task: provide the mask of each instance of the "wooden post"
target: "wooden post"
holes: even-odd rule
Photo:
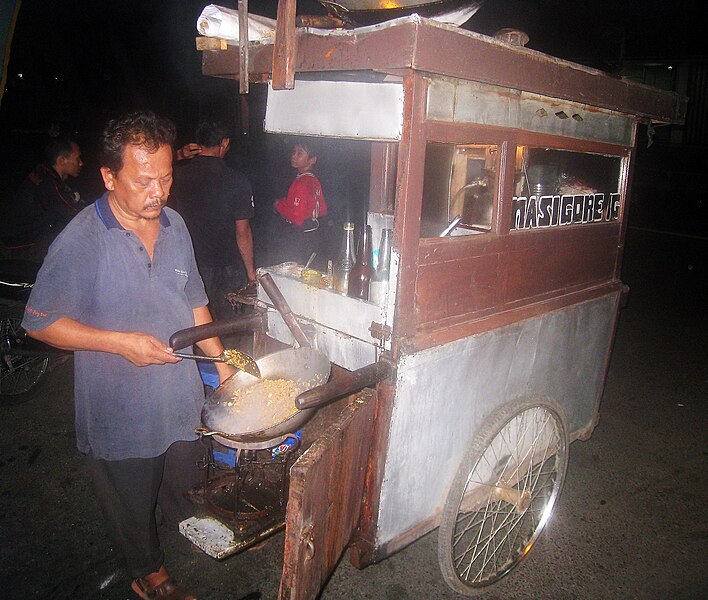
[[[240,94],[246,94],[249,92],[248,59],[248,0],[238,0],[239,24],[239,90]]]
[[[295,70],[294,71],[297,46],[295,25],[296,17],[296,0],[278,0],[276,33],[273,53],[272,76],[273,90],[294,89]]]

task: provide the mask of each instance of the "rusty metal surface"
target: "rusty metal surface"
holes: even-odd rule
[[[279,596],[281,600],[308,600],[316,597],[322,585],[333,570],[347,545],[358,522],[375,408],[373,393],[355,396],[335,422],[298,460],[292,468],[290,486],[283,567]]]
[[[598,408],[597,401],[604,385],[604,374],[615,325],[619,291],[609,295],[531,318],[508,326],[401,357],[398,363],[397,384],[381,491],[377,532],[377,546],[390,542],[426,521],[431,524],[444,502],[447,491],[461,459],[485,418],[497,407],[524,397],[543,397],[552,399],[561,407],[570,434],[583,429],[595,420]]]
[[[299,29],[295,32],[298,49],[294,61],[294,72],[360,70],[389,72],[406,68],[490,84],[576,102],[668,123],[680,123],[685,119],[686,99],[674,93],[616,78],[599,71],[521,47],[516,47],[483,35],[424,19],[411,17],[375,26],[346,31],[327,32]],[[226,51],[206,51],[203,56],[203,73],[208,75],[238,77],[238,48],[230,48]],[[252,80],[261,79],[272,71],[273,45],[254,45],[249,48]]]
[[[550,97],[582,102],[586,104],[665,122],[682,122],[685,117],[686,102],[679,95],[613,77],[603,72],[563,60],[522,47],[515,47],[474,32],[462,32],[453,28],[427,23],[419,27],[413,69],[427,71],[534,93]]]
[[[436,77],[429,84],[427,114],[429,119],[503,127],[567,137],[594,140],[630,147],[633,140],[634,120],[626,116],[578,102],[561,101],[497,86],[475,82]]]

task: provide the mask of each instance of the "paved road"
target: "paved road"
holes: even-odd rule
[[[624,279],[633,288],[628,307],[623,311],[601,411],[601,421],[590,440],[571,445],[569,472],[562,497],[546,533],[523,565],[480,597],[487,599],[624,599],[691,600],[708,597],[706,525],[706,422],[708,390],[708,240],[629,230]],[[0,599],[50,598],[54,600],[125,599],[132,596],[105,539],[81,458],[74,447],[70,369],[58,368],[37,395],[24,405],[0,407]],[[177,532],[162,531],[168,563],[205,600],[276,597],[284,536],[276,535],[264,546],[219,563],[193,550]],[[437,531],[432,533],[390,558],[359,572],[344,559],[321,595],[324,600],[343,598],[388,600],[456,598],[442,580],[436,560]]]

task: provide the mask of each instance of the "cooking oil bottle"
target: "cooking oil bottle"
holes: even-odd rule
[[[351,222],[345,222],[343,228],[342,244],[340,254],[333,266],[333,286],[335,290],[346,295],[348,291],[350,273],[355,264],[354,241],[354,224]]]

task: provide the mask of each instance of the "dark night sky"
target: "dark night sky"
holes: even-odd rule
[[[23,0],[12,47],[7,86],[0,111],[0,134],[4,153],[12,152],[10,164],[4,156],[2,170],[13,169],[11,176],[19,176],[34,161],[30,151],[24,159],[22,144],[37,147],[37,139],[53,122],[81,133],[95,131],[110,112],[147,105],[174,118],[182,131],[205,110],[234,111],[236,82],[203,77],[200,71],[200,55],[194,48],[195,20],[207,2],[199,0]],[[619,63],[620,57],[679,57],[705,55],[701,30],[703,20],[700,2],[653,0],[636,1],[604,0],[573,2],[566,0],[488,0],[465,27],[488,35],[505,26],[524,29],[531,38],[528,47],[609,70]],[[250,11],[275,17],[277,0],[250,0]],[[299,14],[325,14],[324,8],[315,0],[299,0]],[[236,0],[227,0],[221,5],[236,7]]]
[[[120,2],[101,0],[23,0],[12,49],[8,92],[3,103],[12,102],[13,90],[18,86],[38,91],[23,101],[38,105],[23,107],[30,122],[76,105],[109,108],[150,104],[179,118],[220,91],[219,82],[205,82],[200,73],[200,58],[194,47],[196,17],[207,3],[203,0],[124,0]],[[526,31],[531,39],[528,47],[608,69],[617,63],[622,52],[629,57],[673,57],[703,54],[701,2],[689,2],[598,0],[575,2],[556,0],[488,0],[466,27],[489,35],[503,27],[517,27]],[[275,16],[276,0],[250,0],[250,11]],[[324,8],[314,0],[301,0],[298,4],[299,13],[324,14]],[[235,7],[235,0],[227,0],[222,5]],[[17,80],[17,72],[23,73],[23,82]],[[48,110],[40,106],[49,103]]]

